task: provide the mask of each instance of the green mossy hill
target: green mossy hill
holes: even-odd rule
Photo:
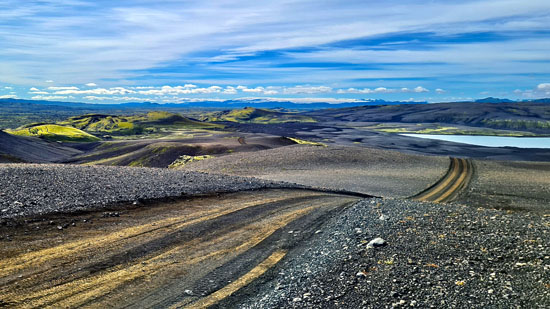
[[[28,136],[37,137],[53,141],[70,142],[90,142],[99,141],[100,139],[94,136],[79,129],[73,127],[57,125],[53,124],[39,124],[35,125],[22,127],[14,130],[8,130],[7,132],[14,135],[24,136]]]
[[[179,128],[177,127],[194,128],[200,128],[205,129],[219,127],[216,125],[195,121],[178,114],[161,111],[156,111],[141,115],[127,116],[122,116],[99,114],[88,114],[80,116],[72,117],[65,121],[59,123],[59,124],[71,126],[82,130],[96,134],[127,135],[135,135],[145,133],[152,133],[158,131],[159,128],[164,127]]]
[[[301,115],[296,113],[276,111],[267,109],[260,109],[249,107],[242,109],[238,109],[219,112],[207,113],[199,118],[203,121],[216,122],[221,121],[225,121],[243,123],[248,123],[269,124],[276,123],[299,122],[316,122],[316,120],[310,117]]]
[[[168,166],[168,168],[180,168],[191,162],[199,161],[211,158],[213,158],[213,156],[209,155],[202,155],[196,156],[182,155]]]

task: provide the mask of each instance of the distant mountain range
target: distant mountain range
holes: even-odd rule
[[[216,101],[203,101],[179,103],[164,103],[164,104],[149,102],[135,102],[115,104],[102,104],[71,102],[17,99],[0,99],[0,103],[4,106],[9,105],[21,106],[30,104],[37,105],[42,105],[91,110],[111,110],[138,109],[142,110],[161,109],[177,109],[202,108],[231,109],[248,107],[263,108],[280,108],[289,109],[312,110],[330,108],[342,108],[362,106],[381,105],[423,104],[428,104],[428,102],[422,101],[389,101],[377,99],[378,100],[359,100],[355,102],[333,103],[324,102],[304,103],[299,103],[281,100],[281,101],[258,99],[247,99]],[[508,103],[521,102],[550,103],[550,98],[527,100],[513,100],[490,97],[472,101],[450,102],[451,103],[463,103],[467,102],[484,103]]]
[[[118,110],[123,109],[177,109],[202,108],[231,109],[248,107],[263,108],[274,108],[297,109],[308,110],[341,107],[352,107],[370,105],[389,105],[412,104],[428,104],[424,101],[396,101],[374,100],[361,100],[354,102],[348,102],[333,104],[324,102],[304,103],[297,103],[289,101],[280,101],[257,99],[226,100],[222,101],[203,101],[179,103],[164,103],[164,104],[148,102],[135,102],[115,104],[101,104],[54,101],[14,99],[0,99],[0,104],[29,104],[44,105],[85,109],[92,109],[107,110],[114,109]]]

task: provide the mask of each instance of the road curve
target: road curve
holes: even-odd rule
[[[102,212],[55,216],[16,227],[0,226],[0,235],[11,234],[10,241],[0,240],[0,307],[37,308],[49,307],[68,308],[79,307],[170,308],[202,308],[210,306],[230,295],[268,271],[294,247],[315,233],[327,218],[361,198],[335,194],[295,189],[277,189],[234,193],[208,197],[199,197],[188,200],[142,206],[131,205],[116,212],[106,213]]]
[[[427,201],[439,203],[444,203],[453,201],[463,189],[467,187],[474,173],[474,165],[470,159],[456,158],[450,158],[450,165],[446,174],[437,182],[423,191],[409,198],[420,201]]]

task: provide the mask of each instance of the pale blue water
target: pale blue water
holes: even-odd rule
[[[455,135],[443,135],[421,134],[400,134],[406,136],[440,140],[474,145],[490,147],[506,147],[529,148],[550,148],[550,137],[512,137],[490,136]]]

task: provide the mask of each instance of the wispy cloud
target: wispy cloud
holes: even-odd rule
[[[421,84],[435,97],[443,95],[442,88],[448,95],[477,94],[486,89],[512,92],[515,88],[526,89],[549,79],[550,47],[548,43],[550,2],[543,0],[499,0],[431,1],[427,0],[395,1],[268,1],[189,1],[153,0],[104,2],[77,0],[41,1],[5,0],[0,9],[0,82],[20,86],[19,95],[27,96],[26,89],[33,85],[39,88],[56,87],[54,95],[96,96],[131,95],[127,97],[175,95],[235,96],[241,93],[301,97],[331,93],[344,96],[374,95],[405,99],[411,96],[421,98],[427,91],[416,91],[416,85]],[[190,87],[185,84],[214,85]],[[159,89],[164,84],[174,89]],[[532,90],[534,96],[545,93]]]

